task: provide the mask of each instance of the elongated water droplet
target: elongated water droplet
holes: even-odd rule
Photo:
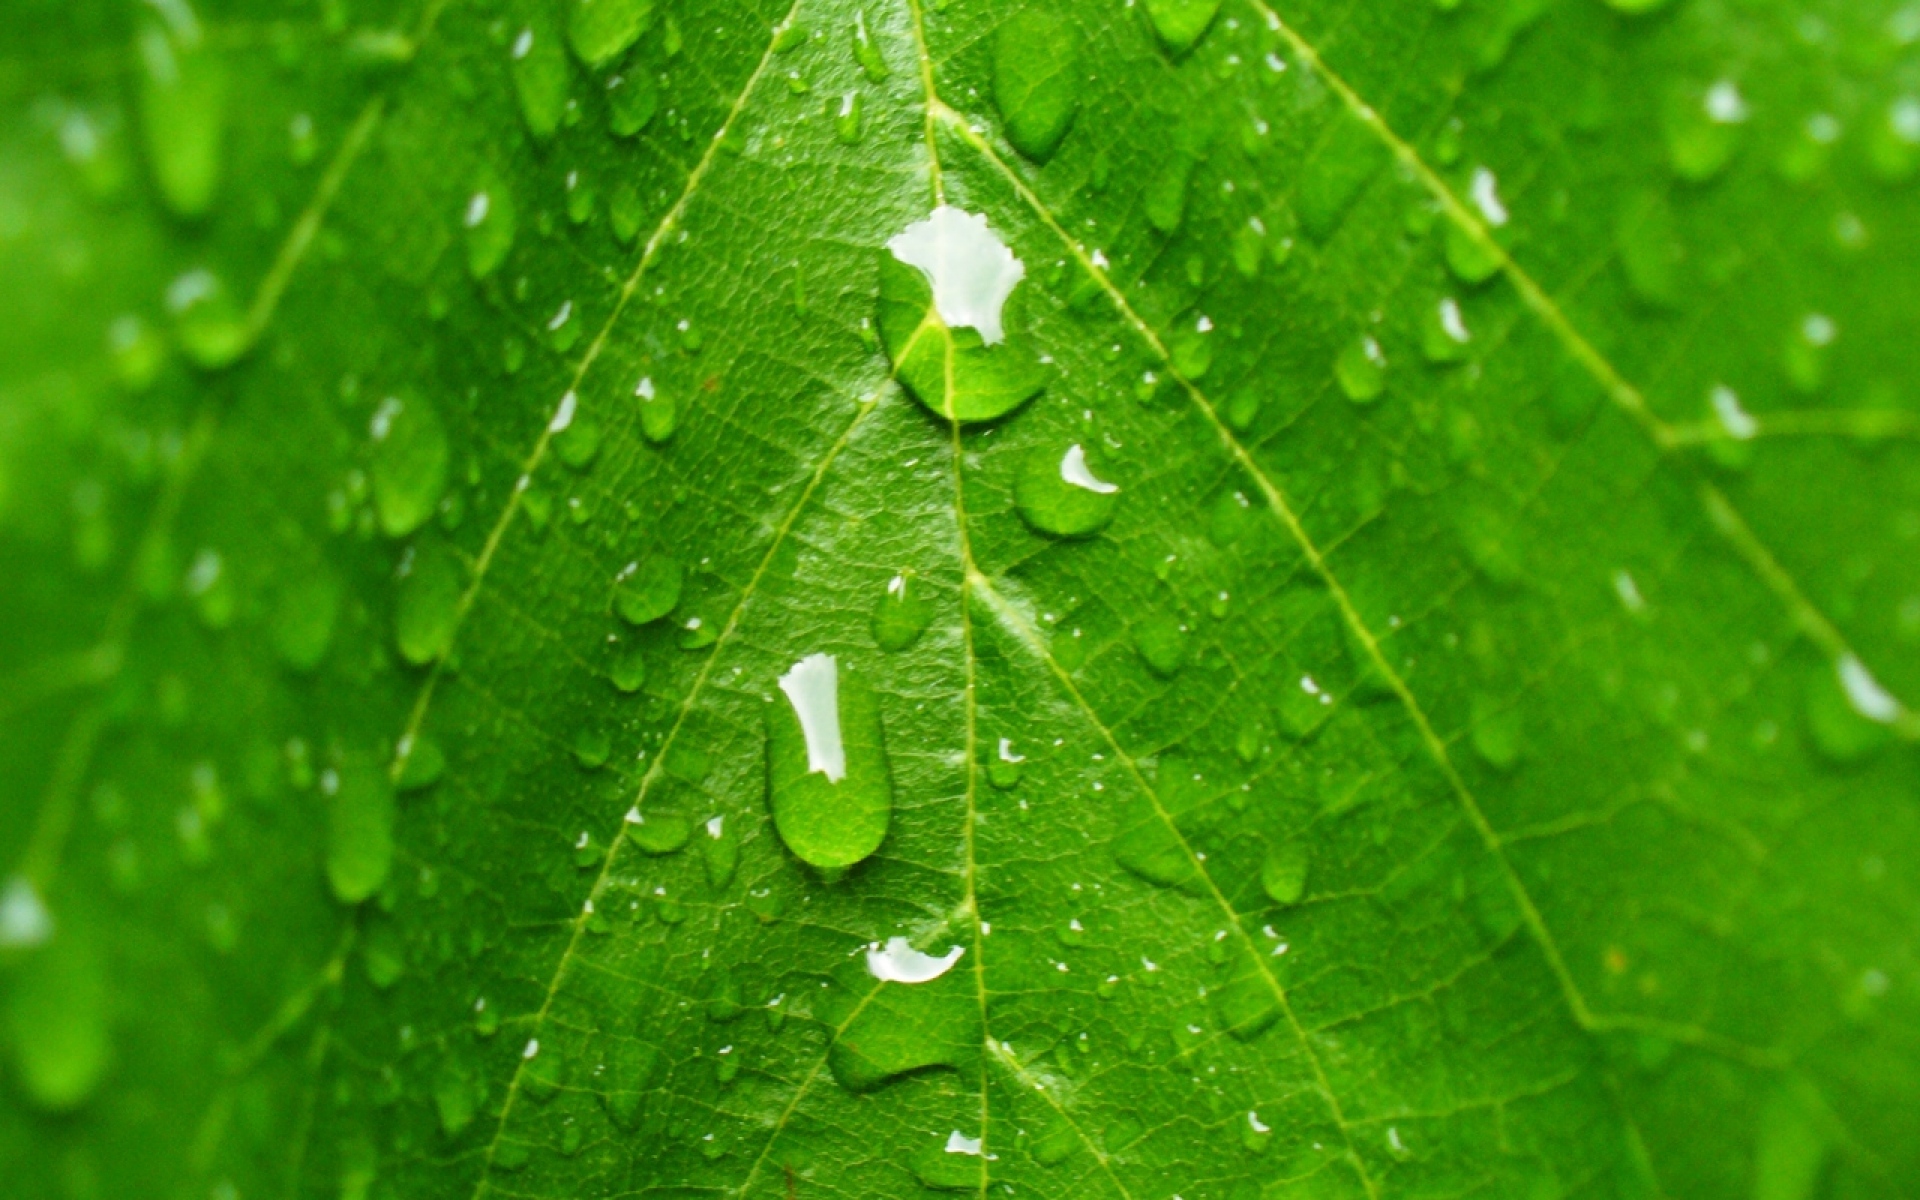
[[[150,5],[139,23],[137,39],[141,131],[148,161],[163,201],[177,215],[196,218],[209,210],[220,182],[226,124],[228,83],[225,63],[207,40],[199,20],[185,0],[168,0]]]
[[[1345,105],[1336,107],[1318,146],[1306,166],[1293,205],[1302,228],[1317,241],[1325,241],[1340,224],[1364,188],[1388,161],[1389,155],[1380,133]]]
[[[252,335],[244,313],[223,280],[211,271],[196,268],[183,274],[168,284],[166,302],[181,348],[196,365],[212,370],[223,368],[238,360],[249,347]]]
[[[893,576],[876,602],[871,615],[870,628],[876,643],[883,651],[895,652],[906,649],[915,643],[931,622],[934,609],[926,584],[910,569]]]
[[[105,963],[90,936],[71,926],[26,956],[12,976],[7,1014],[16,1066],[14,1077],[30,1103],[47,1111],[64,1112],[77,1108],[93,1094],[109,1064],[111,1046],[108,1027],[109,984]]]
[[[845,869],[869,857],[884,840],[891,816],[892,788],[878,703],[870,687],[829,654],[814,654],[803,659],[778,680],[782,696],[771,703],[767,713],[770,795],[777,830],[790,851],[807,864],[827,870]]]
[[[445,488],[449,458],[448,438],[434,406],[423,398],[390,396],[378,405],[369,425],[372,442],[371,473],[375,503],[381,529],[391,537],[401,537],[416,530],[431,516]]]
[[[298,672],[310,671],[320,663],[332,642],[342,598],[342,588],[335,576],[325,569],[307,568],[290,575],[279,592],[270,622],[270,632],[275,650],[286,665]]]
[[[1671,205],[1663,193],[1649,190],[1631,195],[1622,206],[1615,223],[1614,240],[1627,281],[1636,298],[1656,308],[1672,307],[1683,297],[1682,275],[1685,253]]]
[[[863,10],[856,10],[852,33],[852,45],[855,58],[871,81],[876,83],[883,82],[890,77],[891,71],[870,30]]]
[[[467,262],[470,273],[476,280],[488,276],[499,267],[512,247],[516,232],[517,215],[511,192],[503,180],[489,170],[481,174],[465,203],[461,216],[467,250]]]
[[[1370,335],[1364,334],[1347,344],[1336,360],[1334,370],[1337,383],[1349,400],[1359,404],[1367,404],[1377,399],[1385,390],[1386,358],[1378,342]]]
[[[1006,137],[1025,157],[1042,162],[1050,158],[1072,125],[1078,110],[1082,87],[1079,37],[1070,24],[1031,8],[1015,15],[1000,26],[993,40],[993,96],[1002,115]]]
[[[721,816],[714,816],[703,825],[704,835],[700,843],[703,862],[710,885],[717,891],[724,890],[732,880],[739,862],[739,838],[732,825]]]
[[[1016,503],[1024,519],[1037,530],[1062,537],[1085,537],[1096,533],[1111,520],[1120,488],[1095,472],[1081,443],[1072,443],[1063,451],[1042,446],[1029,454],[1015,483]]]
[[[54,921],[35,884],[25,876],[16,875],[9,880],[0,896],[0,950],[36,947],[43,944],[54,934]]]
[[[659,811],[644,815],[636,805],[626,816],[624,825],[626,838],[647,854],[662,855],[674,853],[685,847],[691,838],[693,828],[691,822],[679,814]]]
[[[882,946],[876,942],[866,950],[866,963],[869,973],[876,979],[888,982],[916,984],[929,982],[947,973],[964,954],[964,946],[953,945],[942,955],[931,955],[915,950],[906,937],[894,936]]]
[[[337,900],[354,906],[372,896],[386,881],[394,855],[394,828],[396,816],[394,796],[384,771],[354,759],[330,774],[331,793],[327,799],[328,834],[325,860],[328,878]]]
[[[402,657],[414,665],[423,665],[441,658],[451,646],[464,587],[464,572],[451,553],[437,544],[428,546],[408,556],[401,575],[395,609],[395,635]]]
[[[642,36],[651,24],[655,0],[572,0],[568,29],[569,40],[575,52],[586,65],[597,68],[605,64],[624,51]]]
[[[834,116],[837,140],[846,145],[854,145],[860,142],[863,132],[862,110],[864,105],[859,91],[849,91],[842,96]]]
[[[537,141],[549,139],[557,129],[566,109],[570,70],[566,55],[544,9],[532,8],[533,19],[515,34],[509,48],[510,71],[526,125]]]
[[[1274,903],[1283,906],[1290,906],[1298,903],[1304,893],[1308,873],[1309,853],[1305,843],[1290,841],[1274,845],[1269,851],[1262,864],[1261,878],[1262,888]]]

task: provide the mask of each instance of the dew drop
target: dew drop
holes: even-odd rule
[[[524,121],[535,139],[543,141],[554,135],[566,110],[570,71],[564,51],[543,10],[536,7],[534,20],[515,35],[509,50],[510,70]]]
[[[68,1112],[85,1103],[96,1090],[109,1065],[111,1050],[108,1023],[110,989],[105,962],[90,937],[70,927],[25,957],[11,974],[7,1014],[15,1060],[14,1078],[32,1106],[51,1112]]]
[[[333,894],[344,904],[356,905],[374,894],[387,880],[394,854],[395,802],[385,772],[357,760],[342,765],[334,775],[332,795],[328,798],[326,868]]]
[[[870,620],[870,630],[877,645],[884,651],[897,652],[912,646],[931,623],[934,609],[927,585],[909,568],[891,578],[873,608]]]
[[[807,864],[827,870],[845,869],[869,857],[884,839],[891,816],[892,784],[886,758],[880,710],[872,689],[829,654],[814,654],[800,660],[778,682],[785,701],[773,700],[767,713],[770,799],[777,830],[790,851]]]
[[[645,814],[636,806],[625,815],[624,832],[627,839],[644,852],[653,855],[663,855],[675,853],[684,848],[692,838],[693,824],[683,816],[668,812],[655,812],[650,815]]]
[[[204,215],[212,204],[220,179],[227,120],[228,79],[224,59],[208,42],[200,22],[185,0],[165,0],[150,5],[137,30],[140,127],[147,160],[164,203],[177,215],[190,218]]]
[[[409,664],[424,665],[442,657],[450,647],[458,621],[465,577],[457,559],[445,548],[435,543],[409,554],[404,563],[395,604],[395,637],[402,656]]]
[[[1155,33],[1166,49],[1175,56],[1185,55],[1206,35],[1220,9],[1220,0],[1142,0],[1146,14]]]
[[[1051,157],[1070,128],[1078,112],[1081,88],[1079,40],[1070,24],[1031,8],[1014,15],[996,31],[993,43],[993,96],[1002,116],[1004,132],[1009,142],[1027,158],[1042,163]]]
[[[1091,536],[1111,521],[1120,487],[1097,474],[1081,443],[1071,443],[1063,452],[1040,446],[1028,455],[1015,482],[1015,501],[1023,518],[1036,530],[1056,536],[1074,538]]]
[[[446,486],[449,455],[448,438],[434,406],[422,398],[390,396],[379,403],[369,424],[372,442],[371,475],[375,505],[382,531],[393,538],[412,533],[430,518]]]
[[[683,571],[678,561],[664,554],[656,554],[641,562],[629,563],[616,578],[612,601],[614,611],[621,619],[634,626],[642,626],[664,618],[680,603],[684,580]]]
[[[597,68],[602,66],[627,49],[645,33],[652,21],[655,0],[572,0],[567,34],[575,53],[587,66]]]
[[[1337,383],[1348,399],[1358,404],[1368,404],[1379,398],[1386,388],[1386,358],[1377,340],[1370,335],[1363,334],[1347,344],[1335,361],[1334,372]]]
[[[1309,853],[1305,844],[1297,841],[1281,842],[1271,848],[1263,861],[1261,873],[1262,887],[1270,900],[1284,908],[1298,903],[1305,891],[1309,865]]]

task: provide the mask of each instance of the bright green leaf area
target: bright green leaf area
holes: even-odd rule
[[[0,1178],[8,1200],[917,1196],[1227,1200],[1448,1197],[1842,1200],[1920,1195],[1920,8],[1902,0],[320,0],[11,0],[0,51]]]

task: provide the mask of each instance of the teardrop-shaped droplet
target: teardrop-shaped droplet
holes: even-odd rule
[[[404,660],[415,665],[423,665],[441,658],[450,648],[457,625],[464,586],[464,572],[449,550],[435,543],[410,554],[403,565],[395,607],[395,639]]]
[[[1270,900],[1281,906],[1290,906],[1298,903],[1305,891],[1309,862],[1308,848],[1303,842],[1289,841],[1273,845],[1262,863],[1261,879],[1262,887]]]
[[[891,71],[875,40],[863,10],[856,10],[852,33],[852,45],[855,58],[871,82],[882,83],[890,77]]]
[[[11,974],[7,1013],[14,1056],[14,1079],[30,1104],[47,1111],[64,1112],[78,1108],[93,1094],[109,1064],[111,1046],[108,1027],[109,985],[104,961],[89,935],[73,922],[67,922],[47,943],[31,951]]]
[[[1681,89],[1668,96],[1664,123],[1669,163],[1676,175],[1690,182],[1703,182],[1717,175],[1729,163],[1739,146],[1740,135],[1750,111],[1735,81],[1722,79],[1701,90]]]
[[[205,269],[194,269],[183,274],[168,284],[166,303],[181,348],[196,365],[213,371],[239,360],[251,343],[251,330],[239,303],[219,276]]]
[[[636,805],[626,816],[624,825],[625,837],[638,848],[649,854],[662,855],[676,853],[687,845],[692,837],[693,825],[684,815],[656,809],[650,813],[644,813]]]
[[[722,816],[714,816],[704,823],[700,845],[701,855],[710,885],[717,891],[722,891],[729,885],[738,867],[739,855],[739,837],[732,824]]]
[[[1378,342],[1370,335],[1362,335],[1346,345],[1336,360],[1334,371],[1337,383],[1349,400],[1361,404],[1371,403],[1385,391],[1386,358]]]
[[[423,398],[390,396],[379,403],[369,425],[372,442],[371,473],[375,505],[382,531],[392,537],[402,537],[421,527],[431,516],[445,488],[450,455],[447,434],[433,405]]]
[[[1017,13],[996,31],[993,43],[993,92],[1007,139],[1027,158],[1043,162],[1050,158],[1070,128],[1078,111],[1082,89],[1080,40],[1072,25],[1033,8]]]
[[[566,110],[570,71],[565,52],[543,9],[533,8],[536,18],[515,34],[509,48],[510,71],[526,125],[536,139],[545,141],[556,131]]]
[[[778,680],[782,696],[772,701],[767,715],[770,801],[779,835],[794,855],[812,866],[829,870],[845,869],[869,857],[884,840],[891,817],[892,787],[878,702],[871,688],[830,654],[814,654],[803,659]]]
[[[572,0],[568,24],[568,38],[575,52],[586,65],[596,68],[602,66],[627,49],[645,33],[653,18],[654,0]]]
[[[374,894],[387,880],[394,854],[394,829],[396,817],[394,794],[384,771],[354,759],[331,773],[327,817],[326,871],[333,893],[343,904],[356,905]]]
[[[633,70],[609,78],[606,84],[610,115],[610,127],[617,136],[631,137],[648,128],[659,110],[660,92],[654,74],[638,66]]]
[[[152,5],[140,21],[137,39],[141,131],[147,158],[162,198],[170,210],[184,217],[199,217],[210,208],[220,180],[227,116],[227,71],[218,51],[208,44],[203,28],[185,0]]]
[[[934,946],[924,953],[897,936],[884,945],[874,944],[839,973],[834,986],[817,1001],[817,1013],[842,1030],[829,1051],[829,1065],[837,1082],[852,1091],[866,1092],[906,1073],[942,1066],[963,1069],[977,1061],[982,1039],[981,1016],[970,972],[953,969],[965,952],[959,945]]]
[[[512,193],[503,180],[491,171],[484,171],[467,198],[462,214],[462,224],[466,241],[468,269],[473,278],[480,279],[492,274],[504,261],[513,244],[516,233],[517,215]]]
[[[876,643],[883,651],[896,652],[907,648],[914,644],[929,625],[933,616],[933,606],[927,585],[910,569],[893,576],[872,610],[870,628]]]
[[[1082,443],[1073,443],[1063,449],[1042,446],[1027,456],[1015,483],[1016,503],[1023,518],[1038,531],[1062,537],[1087,537],[1099,531],[1111,520],[1121,488],[1098,474]]]

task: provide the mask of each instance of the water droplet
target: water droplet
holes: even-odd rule
[[[807,864],[827,870],[845,869],[869,857],[884,840],[891,814],[892,790],[879,707],[872,689],[829,654],[813,654],[799,661],[778,681],[786,702],[773,701],[767,713],[770,795],[777,830],[790,851]]]
[[[1824,384],[1830,350],[1838,335],[1838,326],[1830,317],[1819,313],[1809,313],[1799,321],[1787,340],[1783,354],[1783,364],[1790,382],[1799,392],[1810,393],[1819,390]]]
[[[597,68],[602,66],[627,49],[645,33],[652,21],[655,0],[572,0],[568,31],[569,40],[575,52],[587,66]]]
[[[465,233],[468,269],[472,277],[478,279],[488,276],[499,267],[512,247],[516,232],[517,215],[511,191],[502,179],[489,170],[481,174],[467,200],[462,213],[462,223]]]
[[[1169,678],[1178,673],[1186,661],[1190,644],[1190,632],[1187,624],[1171,611],[1148,612],[1134,622],[1131,632],[1134,646],[1151,671],[1162,678]]]
[[[1249,1151],[1255,1154],[1264,1152],[1271,1140],[1271,1127],[1260,1118],[1259,1113],[1255,1110],[1247,1112],[1247,1122],[1241,1133],[1242,1144]]]
[[[986,1173],[983,1139],[970,1137],[954,1129],[942,1142],[926,1146],[914,1156],[913,1169],[922,1184],[934,1190],[953,1191],[972,1191],[982,1189]]]
[[[16,1066],[14,1078],[30,1103],[46,1111],[65,1112],[79,1107],[94,1093],[109,1064],[111,1047],[107,1022],[110,992],[105,963],[90,938],[75,928],[63,928],[60,935],[28,954],[12,973],[7,1014]]]
[[[628,72],[610,77],[606,84],[610,115],[610,127],[615,136],[632,137],[646,129],[654,119],[660,107],[660,90],[654,75],[637,67]]]
[[[1722,79],[1700,91],[1681,89],[1670,95],[1665,112],[1664,127],[1669,164],[1676,175],[1690,182],[1703,182],[1717,175],[1730,161],[1739,145],[1740,132],[1749,115],[1747,105],[1735,82]]]
[[[1219,10],[1221,0],[1143,0],[1143,6],[1155,33],[1168,51],[1177,57],[1190,51],[1207,33]]]
[[[1868,150],[1868,164],[1875,175],[1888,182],[1898,182],[1909,178],[1920,165],[1920,97],[1906,95],[1893,100],[1882,117],[1870,127]]]
[[[1295,211],[1303,228],[1317,241],[1324,241],[1338,226],[1358,196],[1389,159],[1385,141],[1358,115],[1344,105],[1336,107],[1317,148],[1308,162],[1295,199]]]
[[[680,603],[683,587],[683,573],[678,561],[664,554],[656,554],[642,562],[630,563],[616,578],[613,597],[613,610],[629,624],[640,626],[664,618]]]
[[[987,421],[1008,413],[1041,390],[1043,382],[1034,357],[1005,342],[1007,325],[1020,330],[1018,287],[1026,268],[980,215],[943,205],[889,241],[882,258],[879,321],[881,335],[901,380],[928,409],[952,421]]]
[[[722,816],[714,816],[704,823],[705,836],[701,842],[702,859],[711,887],[717,891],[723,891],[731,881],[737,869],[739,858],[739,839],[732,826]]]
[[[1023,518],[1036,530],[1062,537],[1087,537],[1099,531],[1111,520],[1120,487],[1099,476],[1088,462],[1082,443],[1072,443],[1062,452],[1039,446],[1027,456],[1015,483],[1016,503]]]
[[[914,949],[906,937],[894,936],[883,945],[876,943],[870,944],[865,953],[865,961],[869,974],[880,981],[910,984],[921,984],[937,979],[948,972],[964,954],[964,946],[950,946],[945,955],[930,955]]]
[[[207,39],[195,13],[184,0],[152,4],[139,22],[138,37],[140,124],[146,156],[163,201],[177,216],[198,217],[210,208],[220,180],[226,126],[228,81],[225,61]]]
[[[450,1057],[442,1063],[434,1078],[433,1097],[443,1133],[450,1138],[457,1136],[469,1125],[484,1098],[484,1090],[463,1062]]]
[[[894,652],[904,650],[916,642],[931,622],[934,609],[927,585],[909,568],[894,576],[872,609],[870,629],[875,642],[883,651]]]
[[[311,671],[322,661],[332,641],[342,599],[342,588],[334,575],[324,568],[308,567],[289,573],[277,596],[269,629],[274,647],[283,662],[296,672]]]
[[[1142,192],[1142,207],[1151,226],[1163,234],[1170,235],[1178,231],[1184,222],[1187,201],[1193,175],[1201,157],[1184,147],[1176,146],[1161,154]]]
[[[545,141],[556,131],[566,110],[570,71],[565,53],[544,8],[533,7],[531,21],[514,36],[509,51],[510,71],[526,125],[536,139]]]
[[[358,760],[351,760],[330,773],[331,793],[328,797],[326,863],[327,875],[335,897],[348,905],[358,904],[374,894],[386,881],[394,855],[394,828],[396,817],[394,795],[384,772]]]
[[[649,854],[662,855],[676,853],[687,845],[692,835],[692,823],[684,816],[668,812],[643,813],[636,805],[625,816],[625,835],[636,847]]]
[[[1385,391],[1386,358],[1378,342],[1370,335],[1363,334],[1347,344],[1335,361],[1334,372],[1339,388],[1351,401],[1361,404],[1372,403]]]
[[[633,645],[627,645],[616,650],[610,667],[609,678],[619,692],[630,694],[637,692],[645,683],[648,673],[647,661],[640,647]]]
[[[1428,361],[1441,364],[1457,362],[1465,358],[1473,336],[1466,325],[1457,300],[1451,296],[1443,298],[1429,310],[1422,324],[1422,350]]]
[[[445,754],[437,741],[424,733],[409,735],[403,738],[396,752],[398,770],[395,786],[400,793],[412,793],[422,791],[436,783],[444,773],[446,765]]]
[[[816,1002],[816,1014],[830,1024],[844,1026],[829,1052],[829,1066],[839,1084],[855,1092],[869,1091],[906,1073],[938,1066],[962,1068],[977,1061],[982,1041],[979,1011],[970,972],[951,972],[944,967],[921,982],[896,982],[872,976],[866,969],[843,971]],[[869,946],[865,952],[892,961],[888,953]],[[933,957],[931,963],[946,963],[945,958]]]
[[[1305,891],[1309,865],[1309,849],[1304,843],[1296,841],[1281,842],[1271,848],[1263,861],[1261,879],[1263,889],[1273,903],[1286,907],[1298,903]]]
[[[836,135],[841,144],[852,145],[859,143],[863,135],[862,100],[859,91],[849,91],[843,95],[834,116]]]
[[[464,572],[450,551],[435,543],[411,552],[404,561],[395,606],[395,638],[403,659],[415,665],[424,665],[440,658],[450,648],[458,621],[464,586]]]
[[[1681,299],[1682,270],[1685,254],[1672,208],[1664,193],[1649,190],[1636,193],[1625,202],[1615,221],[1615,243],[1629,285],[1638,300],[1658,308],[1672,307]]]
[[[1003,118],[1003,130],[1009,142],[1028,158],[1042,163],[1050,158],[1070,128],[1077,114],[1082,86],[1079,38],[1070,24],[1035,10],[1023,10],[1000,26],[993,40],[993,96]]]
[[[659,444],[669,440],[677,430],[678,406],[672,395],[658,389],[651,377],[643,377],[635,387],[635,396],[638,401],[643,435],[652,443]]]
[[[1760,1110],[1754,1162],[1755,1200],[1811,1200],[1817,1193],[1832,1141],[1832,1120],[1828,1106],[1811,1085],[1794,1075],[1777,1085]]]
[[[448,438],[434,406],[422,398],[389,396],[378,405],[369,425],[372,440],[371,471],[374,499],[381,529],[392,538],[404,536],[419,528],[432,515],[446,484],[449,456]]]
[[[54,934],[54,921],[34,883],[24,876],[16,875],[9,880],[0,899],[0,949],[28,948],[42,945]]]
[[[611,736],[602,726],[589,724],[577,727],[573,734],[570,747],[576,762],[585,770],[598,770],[606,764],[611,754]]]
[[[1121,866],[1153,883],[1200,896],[1207,891],[1208,883],[1190,853],[1148,796],[1138,792],[1121,807],[1111,848]]]
[[[883,82],[890,77],[891,72],[870,31],[864,11],[856,10],[852,33],[852,45],[854,57],[871,81],[876,83]]]
[[[988,763],[988,775],[991,785],[1000,790],[1010,790],[1017,786],[1021,777],[1027,758],[1016,751],[1010,738],[1000,737]]]
[[[1487,764],[1500,771],[1510,770],[1519,762],[1524,744],[1522,709],[1516,704],[1505,704],[1486,694],[1478,694],[1473,697],[1471,740],[1475,750]]]
[[[174,279],[167,288],[166,305],[182,349],[196,365],[213,371],[237,361],[251,345],[252,331],[237,301],[219,276],[205,269],[193,269]]]

